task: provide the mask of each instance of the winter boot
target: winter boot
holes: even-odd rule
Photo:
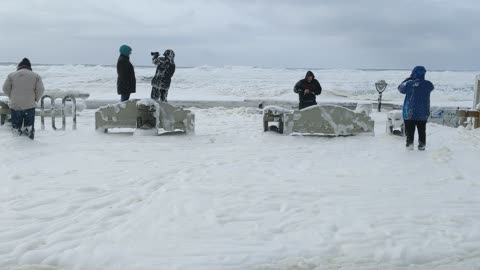
[[[21,134],[26,136],[33,140],[34,138],[34,130],[32,126],[26,126],[28,127],[24,127]]]
[[[409,150],[414,150],[414,145],[412,144],[407,143],[406,145],[406,149]]]

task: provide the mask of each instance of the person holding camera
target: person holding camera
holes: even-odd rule
[[[129,100],[131,93],[136,93],[136,80],[135,75],[134,68],[130,61],[130,56],[132,51],[131,47],[126,45],[122,45],[119,50],[120,54],[117,64],[117,72],[118,76],[117,81],[117,92],[121,97],[121,102]]]
[[[314,75],[312,71],[308,71],[305,76],[305,78],[297,82],[294,88],[294,92],[299,95],[299,110],[310,106],[317,105],[316,99],[316,95],[320,95],[322,90],[320,83],[316,80]]]
[[[163,102],[167,102],[167,97],[171,82],[171,79],[175,72],[175,68],[176,68],[174,60],[175,54],[173,50],[167,49],[161,58],[159,52],[152,52],[152,63],[157,66],[156,72],[151,82],[152,88],[151,94],[151,98],[155,100],[159,100]]]
[[[412,71],[411,75],[402,82],[398,87],[399,92],[406,95],[405,96],[403,107],[403,114],[406,137],[406,148],[413,151],[413,146],[415,133],[415,129],[417,129],[419,138],[418,150],[425,150],[426,140],[426,127],[427,121],[430,115],[430,94],[434,89],[434,85],[429,81],[425,79],[426,69],[422,66],[417,66]]]

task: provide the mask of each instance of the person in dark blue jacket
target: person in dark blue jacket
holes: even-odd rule
[[[430,112],[430,95],[434,88],[433,84],[429,81],[425,79],[426,69],[422,66],[417,66],[412,71],[411,75],[400,84],[398,88],[399,92],[406,95],[405,96],[403,107],[403,115],[406,137],[406,147],[409,149],[413,149],[413,145],[415,133],[415,127],[418,131],[419,140],[418,149],[421,150],[425,150],[426,140],[426,125]]]

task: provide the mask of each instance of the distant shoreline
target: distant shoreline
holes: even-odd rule
[[[298,70],[347,70],[370,71],[410,71],[410,69],[405,69],[393,68],[389,69],[381,68],[334,68],[296,67],[270,67],[248,66],[229,65],[221,66],[214,66],[204,65],[202,66],[177,66],[177,68],[182,69],[186,69],[206,67],[217,68],[226,68],[237,67],[265,69],[275,69]],[[40,63],[34,65],[41,66],[78,66],[93,67],[97,66],[106,67],[114,67],[117,65],[95,64],[52,64]],[[439,69],[432,69],[428,71],[443,72],[447,71],[456,72],[480,72],[480,70],[476,70],[466,69],[465,70],[459,69],[445,69],[447,70]],[[9,62],[0,62],[0,66],[16,65],[19,63]],[[135,65],[135,67],[146,68],[151,68],[155,66],[151,65]]]

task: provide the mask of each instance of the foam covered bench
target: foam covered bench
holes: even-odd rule
[[[140,128],[153,128],[167,132],[175,132],[180,131],[186,133],[194,133],[194,115],[191,111],[178,107],[172,105],[168,103],[156,101],[151,99],[133,99],[126,101],[101,107],[95,112],[95,129],[103,131],[107,133],[110,128],[129,128],[133,129]]]
[[[282,132],[285,134],[302,135],[333,136],[346,136],[359,134],[361,133],[374,134],[374,121],[365,113],[356,112],[347,108],[335,105],[316,105],[300,110],[293,111],[275,107],[268,107],[264,109],[264,121],[269,120],[271,116],[276,117],[281,121],[283,128]]]
[[[8,105],[8,99],[6,98],[1,97],[0,100],[0,125],[4,125],[7,120],[8,116],[10,113],[10,109]]]
[[[405,136],[405,131],[404,122],[402,114],[402,110],[394,110],[387,112],[387,114],[386,129],[389,134],[396,135]]]

